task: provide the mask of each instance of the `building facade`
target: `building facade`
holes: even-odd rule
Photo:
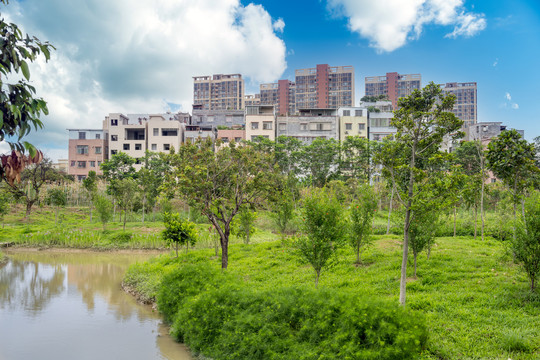
[[[375,96],[386,95],[392,104],[393,109],[397,109],[397,103],[399,98],[409,96],[415,89],[421,89],[421,74],[409,74],[401,75],[396,72],[386,73],[386,76],[373,76],[365,78],[365,96]]]
[[[276,132],[275,127],[276,121],[275,110],[274,106],[268,105],[260,105],[258,106],[250,106],[246,107],[245,122],[245,139],[249,141],[257,141],[258,136],[274,141],[276,137]]]
[[[344,141],[348,136],[357,136],[368,139],[368,113],[367,109],[358,107],[344,107],[338,109],[339,123],[339,137],[340,141]]]
[[[318,64],[315,68],[299,69],[295,71],[295,98],[297,111],[304,109],[336,109],[340,107],[350,107],[354,105],[354,68],[351,66],[341,66],[331,67],[326,64]]]
[[[210,76],[199,76],[193,77],[194,81],[193,105],[201,105],[203,110],[239,110],[244,108],[244,81],[241,74],[217,74]]]
[[[201,109],[197,106],[194,106],[192,115],[190,125],[209,126],[218,127],[230,127],[245,126],[245,110],[209,110]]]
[[[369,140],[380,141],[389,136],[392,136],[398,131],[390,125],[393,118],[392,105],[391,101],[378,101],[374,102],[361,102],[360,105],[368,110],[369,124]]]
[[[277,123],[277,136],[286,136],[295,138],[307,145],[311,144],[316,138],[332,139],[339,140],[339,118],[337,109],[300,109],[297,115],[289,116],[278,116],[276,121]]]
[[[68,162],[67,174],[74,176],[76,180],[82,180],[88,176],[89,171],[95,171],[98,175],[102,174],[100,167],[101,163],[108,159],[108,150],[107,131],[100,129],[68,129],[69,135]]]
[[[441,85],[441,89],[447,94],[453,94],[456,98],[452,112],[464,122],[463,128],[465,129],[477,123],[477,82],[469,82],[467,83],[448,83]]]
[[[295,83],[288,80],[280,80],[276,83],[261,84],[260,89],[261,105],[271,105],[275,106],[277,115],[294,114],[296,111],[296,101],[295,97],[296,93],[296,88]]]
[[[260,105],[261,103],[261,101],[260,94],[250,94],[244,96],[244,107],[247,106]]]

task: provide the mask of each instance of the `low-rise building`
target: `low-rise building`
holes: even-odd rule
[[[343,107],[338,109],[339,123],[339,137],[340,141],[344,141],[346,137],[351,136],[358,136],[364,138],[368,138],[368,113],[367,109],[363,108],[355,107]]]
[[[245,130],[245,134],[246,140],[252,141],[256,141],[258,137],[262,137],[274,141],[276,137],[275,122],[276,124],[275,110],[274,106],[268,105],[261,105],[257,106],[247,106],[245,118],[246,123]]]
[[[298,115],[290,116],[279,116],[277,119],[277,136],[287,136],[295,138],[307,145],[311,144],[315,138],[334,139],[339,141],[339,118],[337,109],[300,109]]]
[[[108,158],[108,152],[107,131],[100,129],[68,129],[69,134],[68,165],[67,173],[74,176],[79,181],[87,177],[90,170],[94,171],[98,174],[101,174],[100,164]]]

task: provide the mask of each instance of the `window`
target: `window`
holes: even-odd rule
[[[95,161],[89,161],[89,167],[95,167]]]
[[[86,168],[86,161],[78,161],[77,163],[77,167],[80,168]]]
[[[79,139],[80,140],[85,140],[86,138],[86,133],[84,132],[80,132],[78,133]]]
[[[100,166],[102,162],[101,161],[97,161],[98,168]]]
[[[130,144],[123,144],[123,150],[130,150]]]
[[[362,115],[362,110],[355,110],[355,116],[357,117],[361,117]]]
[[[237,143],[242,141],[242,137],[235,137],[235,142],[237,142]]]
[[[170,144],[164,144],[163,146],[163,150],[165,151],[169,151],[170,149]]]
[[[157,144],[151,144],[151,150],[153,151],[157,151]]]
[[[71,167],[75,167],[76,163],[76,161],[71,161]]]
[[[81,155],[88,154],[88,145],[77,145],[77,154]]]
[[[352,130],[352,123],[346,123],[345,126],[345,130]]]
[[[117,126],[118,124],[118,119],[111,119],[111,126]]]
[[[361,123],[360,125],[359,123],[359,131],[364,131],[365,129],[365,124]]]
[[[111,150],[111,155],[113,155],[117,154],[117,150]]]
[[[272,122],[263,122],[263,130],[272,130]]]
[[[350,110],[343,110],[343,116],[350,116]]]
[[[222,137],[221,139],[223,143],[228,143],[229,141],[228,137]]]
[[[85,179],[87,177],[84,175],[78,175],[77,177],[78,181],[81,181]]]
[[[141,150],[142,148],[142,144],[135,144],[135,150]]]
[[[153,136],[159,136],[159,128],[153,128]]]
[[[95,154],[101,154],[102,152],[102,147],[95,147]]]
[[[111,141],[118,141],[118,135],[111,135]]]
[[[97,133],[96,135],[95,133],[95,139],[101,139],[101,134]]]
[[[285,131],[287,127],[288,126],[284,123],[280,123],[278,126],[280,131]]]
[[[251,129],[254,130],[258,129],[259,127],[259,123],[257,122],[252,122],[251,125]]]
[[[304,124],[300,124],[300,130],[306,131],[307,129],[307,125],[305,122]]]

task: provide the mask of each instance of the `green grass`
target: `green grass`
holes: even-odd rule
[[[421,355],[423,359],[538,359],[540,354],[540,294],[529,292],[527,278],[511,260],[502,242],[492,239],[483,242],[469,237],[445,237],[437,239],[429,261],[423,253],[418,259],[418,279],[409,279],[407,287],[407,307],[424,315],[429,329],[429,339],[427,347]],[[375,243],[363,256],[364,265],[357,267],[353,265],[355,258],[352,250],[344,249],[341,253],[341,262],[331,270],[322,272],[319,287],[323,289],[363,296],[382,302],[398,302],[401,255],[401,237],[392,236],[377,236]],[[265,291],[291,286],[314,286],[314,272],[310,267],[299,265],[286,244],[277,241],[250,245],[236,244],[231,246],[228,272],[253,289]],[[181,264],[188,263],[206,263],[209,267],[219,268],[220,260],[215,258],[212,250],[200,250],[183,254],[176,263],[166,256],[151,262],[151,272],[146,272],[146,264],[129,271],[127,279],[138,276],[153,289],[151,295],[155,295],[162,276]],[[137,280],[131,283],[137,288]],[[139,290],[146,291],[144,284]]]

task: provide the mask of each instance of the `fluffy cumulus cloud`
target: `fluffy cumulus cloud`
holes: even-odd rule
[[[380,51],[390,52],[406,44],[409,40],[418,39],[426,25],[433,24],[448,26],[453,26],[453,31],[447,34],[446,37],[454,38],[459,36],[470,37],[483,30],[486,26],[485,15],[468,12],[464,9],[463,0],[382,0],[378,1],[364,0],[327,0],[330,10],[349,19],[349,28],[353,31],[370,40],[370,45]]]
[[[30,136],[29,140],[46,150],[67,149],[67,128],[100,128],[103,119],[108,113],[117,112],[132,113],[174,111],[180,108],[189,112],[192,101],[193,76],[220,73],[240,73],[253,82],[276,81],[286,68],[286,46],[276,33],[283,32],[285,24],[282,19],[274,19],[261,5],[242,5],[239,0],[159,0],[147,2],[92,0],[77,2],[65,0],[26,0],[20,3],[13,1],[2,9],[2,15],[21,26],[24,31],[50,42],[57,48],[48,64],[41,60],[31,65],[33,86],[48,103],[50,115],[44,118],[45,129]]]
[[[505,108],[510,108],[514,110],[518,110],[519,108],[519,104],[516,104],[518,103],[512,101],[512,97],[510,93],[508,92],[506,92],[504,96],[505,102],[501,105]]]

